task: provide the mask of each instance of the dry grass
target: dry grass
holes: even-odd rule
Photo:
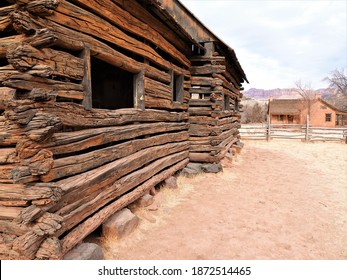
[[[126,248],[135,248],[139,242],[146,242],[148,239],[146,232],[151,229],[165,225],[167,219],[170,215],[170,211],[185,201],[190,199],[189,198],[190,193],[194,192],[197,185],[206,178],[206,174],[201,174],[198,176],[190,177],[178,176],[177,181],[178,189],[161,187],[155,198],[158,210],[152,211],[144,207],[135,207],[131,209],[134,214],[139,217],[140,221],[138,226],[135,231],[128,236],[121,239],[114,237],[108,237],[104,236],[99,239],[105,252],[105,259],[120,259],[120,254],[118,253]]]

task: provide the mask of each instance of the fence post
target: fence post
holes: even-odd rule
[[[309,140],[309,125],[310,119],[308,114],[306,118],[306,122],[305,137],[305,141],[308,142]]]
[[[268,115],[268,119],[266,133],[266,140],[269,141],[270,139],[271,125],[270,115]]]

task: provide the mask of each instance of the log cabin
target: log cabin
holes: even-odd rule
[[[177,0],[7,0],[0,3],[0,250],[0,259],[60,259],[115,212],[127,206],[164,180],[186,166],[188,162],[219,162],[230,148],[239,138],[240,117],[238,110],[243,82],[248,81],[234,51],[217,37]]]

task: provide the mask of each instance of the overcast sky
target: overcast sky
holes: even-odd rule
[[[315,89],[327,87],[327,83],[322,81],[331,71],[347,67],[347,0],[333,0],[329,1],[321,0],[302,1],[296,0],[287,1],[277,0],[266,1],[262,0],[179,0],[215,34],[223,41],[235,50],[237,56],[246,74],[250,84],[244,83],[245,89],[254,88],[272,89],[293,87],[295,81],[300,80],[304,83],[308,83]]]

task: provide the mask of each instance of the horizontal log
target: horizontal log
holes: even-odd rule
[[[233,84],[233,85],[236,89],[238,92],[240,89],[241,84],[236,80],[234,76],[233,76],[228,72],[226,71],[221,73],[229,82]]]
[[[222,150],[222,147],[209,145],[202,145],[198,144],[200,145],[191,145],[189,151],[192,152],[209,152],[214,151],[218,152]]]
[[[207,107],[211,108],[212,104],[212,102],[210,100],[206,99],[190,99],[188,104],[189,104],[190,107],[196,107],[194,106],[199,107]]]
[[[18,113],[23,111],[32,110],[39,110],[43,113],[48,113],[60,119],[61,124],[67,127],[92,128],[110,126],[115,126],[134,123],[135,122],[147,123],[148,122],[181,122],[188,119],[188,113],[169,112],[161,110],[155,110],[149,109],[144,111],[139,109],[120,109],[116,110],[96,109],[87,110],[81,105],[74,103],[53,103],[37,104],[31,101],[30,105],[25,104],[22,106],[17,103],[14,112]]]
[[[211,64],[221,63],[225,63],[225,57],[223,56],[194,56],[189,59],[193,62],[211,62]]]
[[[140,151],[92,170],[57,182],[57,183],[62,189],[65,195],[69,192],[76,190],[78,191],[77,196],[82,191],[95,184],[108,184],[109,180],[113,183],[116,180],[132,171],[137,169],[154,160],[166,155],[188,149],[188,142],[181,142],[179,143],[175,143],[167,144],[156,147],[151,147]]]
[[[73,3],[82,5],[88,8],[95,13],[105,19],[125,30],[142,37],[151,42],[157,46],[161,49],[169,54],[183,65],[189,68],[190,64],[189,60],[170,43],[158,32],[154,29],[152,25],[145,23],[133,16],[128,12],[120,7],[110,0],[100,0],[96,2],[92,2],[88,0],[72,0]]]
[[[144,139],[133,140],[131,141],[91,152],[85,154],[58,159],[54,161],[52,168],[47,174],[41,176],[41,180],[45,182],[58,179],[58,178],[71,176],[100,166],[107,163],[129,155],[145,148],[164,144],[172,142],[180,142],[188,139],[188,132],[181,132],[179,133],[165,134],[151,137]]]
[[[132,73],[140,73],[144,68],[146,76],[165,82],[170,82],[170,75],[151,66],[136,61],[128,56],[121,53],[92,37],[87,35],[60,25],[56,23],[40,18],[33,19],[28,13],[18,11],[12,15],[12,20],[21,25],[22,20],[30,23],[27,33],[35,33],[35,36],[27,36],[21,35],[12,37],[5,40],[0,40],[0,57],[7,53],[6,52],[8,45],[19,42],[24,39],[31,45],[48,45],[53,43],[58,46],[64,48],[74,51],[83,51],[85,45],[90,46],[92,53],[92,55],[116,67],[123,69]],[[184,70],[181,71],[172,66],[176,71],[185,72]],[[79,38],[79,40],[75,40],[75,38]]]
[[[73,210],[69,209],[69,210],[64,217],[64,224],[62,228],[57,232],[56,236],[58,236],[62,233],[76,225],[83,220],[108,203],[113,200],[152,177],[165,168],[185,159],[187,159],[188,155],[188,151],[186,151],[171,155],[170,155],[158,160],[139,170],[117,181],[106,189],[91,196],[92,200],[83,203],[77,208]]]
[[[117,211],[125,207],[139,198],[144,194],[151,188],[171,176],[176,172],[186,166],[188,162],[188,158],[182,161],[163,171],[159,174],[154,176],[139,186],[134,190],[124,195],[118,199],[107,206],[103,208],[85,221],[81,223],[64,237],[61,242],[62,246],[62,253],[65,254],[88,235],[93,231],[108,218]]]
[[[35,30],[33,35],[28,36],[24,34],[17,35],[6,37],[0,38],[0,58],[5,58],[7,53],[7,50],[11,45],[20,43],[25,42],[35,47],[39,47],[52,45],[57,39],[57,38],[53,32],[43,26],[41,29]]]
[[[183,40],[181,36],[178,35],[176,31],[171,28],[166,24],[164,24],[156,14],[151,13],[149,9],[145,9],[138,1],[134,0],[126,0],[128,1],[120,0],[111,0],[115,3],[134,16],[143,22],[149,25],[158,32],[171,43],[184,53],[191,53],[191,43]]]
[[[10,64],[16,69],[22,71],[26,71],[30,70],[35,67],[37,68],[39,67],[45,69],[45,75],[63,77],[75,80],[82,80],[84,75],[84,60],[62,51],[58,51],[48,48],[43,48],[39,50],[27,43],[21,43],[19,44],[10,46],[7,51],[7,59]]]
[[[83,92],[83,87],[82,85],[69,82],[64,82],[46,78],[40,77],[36,77],[32,75],[28,74],[19,74],[17,75],[13,75],[7,80],[3,82],[3,85],[8,86],[14,88],[25,90],[32,90],[35,88],[41,88],[51,90],[55,90],[59,92],[59,90],[65,90],[79,91]]]
[[[120,178],[129,173],[144,166],[154,160],[158,160],[160,157],[169,155],[171,153],[176,154],[182,151],[188,151],[188,143],[182,143],[180,144],[168,144],[160,147],[147,149],[99,168],[93,170],[80,175],[65,179],[59,182],[59,184],[65,191],[64,197],[53,207],[49,211],[55,212],[59,214],[66,214],[79,207],[85,203],[85,202],[95,198],[100,193],[104,190],[109,190],[111,185]],[[151,154],[152,150],[156,152],[156,154]],[[165,148],[170,148],[170,150],[165,150]],[[80,195],[83,191],[83,197]]]
[[[210,115],[214,112],[212,110],[206,107],[189,107],[188,111],[191,116],[212,116]]]
[[[191,74],[194,75],[203,75],[217,73],[221,73],[225,72],[226,68],[224,65],[205,65],[203,66],[192,66],[191,69]]]
[[[224,76],[220,74],[215,73],[211,75],[216,79],[220,79],[222,82],[223,87],[227,88],[228,89],[236,94],[239,94],[239,89],[234,86],[234,84],[233,84],[227,80]]]
[[[21,2],[21,4],[25,4],[25,10],[26,10],[35,15],[45,17],[53,14],[57,7],[60,3],[60,0],[34,0],[32,1],[20,0],[16,3]]]
[[[0,204],[1,206],[14,207],[24,207],[29,206],[30,201],[21,200],[23,201],[17,200],[5,200],[7,201],[0,200]]]
[[[201,87],[197,88],[193,87],[189,89],[189,93],[192,94],[203,94],[207,95],[212,93],[212,91],[211,87]]]
[[[142,42],[128,35],[113,25],[89,12],[82,9],[63,0],[60,0],[61,2],[56,11],[52,16],[48,17],[49,20],[75,30],[107,41],[113,44],[116,44],[120,47],[146,58],[150,61],[159,65],[167,70],[174,68],[178,68],[161,57],[154,49]],[[189,61],[181,55],[177,57],[183,65],[187,67],[190,65]]]
[[[178,110],[185,111],[188,109],[188,105],[183,103],[177,102],[170,100],[159,98],[154,98],[151,96],[146,95],[145,98],[145,107],[148,108],[159,109]]]
[[[145,93],[150,96],[152,97],[164,99],[167,99],[171,101],[173,96],[173,92],[172,88],[168,85],[162,83],[149,78],[145,78],[144,81],[144,85]]]
[[[212,132],[214,128],[210,126],[204,125],[195,124],[191,124],[188,131],[191,137],[192,136],[206,136],[213,135]]]
[[[193,152],[189,153],[189,158],[191,162],[197,162],[208,163],[212,163],[219,162],[219,160],[218,156],[214,156],[209,154],[210,153],[202,153]]]
[[[8,207],[0,206],[0,219],[3,220],[13,220],[18,217],[23,208],[19,207]]]
[[[217,86],[223,85],[223,81],[221,79],[217,78],[205,77],[193,76],[190,78],[191,86],[209,86],[213,88]]]
[[[54,134],[54,142],[41,145],[45,148],[49,150],[54,154],[65,154],[79,151],[94,147],[118,141],[123,141],[142,136],[148,136],[157,133],[163,133],[171,131],[176,131],[187,130],[189,125],[184,123],[157,123],[153,124],[146,124],[130,125],[119,127],[112,127],[84,130],[73,132],[58,133]]]
[[[29,201],[34,200],[46,198],[52,199],[52,201],[56,201],[61,198],[62,192],[60,188],[51,184],[52,185],[46,185],[38,184],[35,186],[26,186],[22,184],[0,184],[0,200],[17,200],[21,201],[25,200]]]

